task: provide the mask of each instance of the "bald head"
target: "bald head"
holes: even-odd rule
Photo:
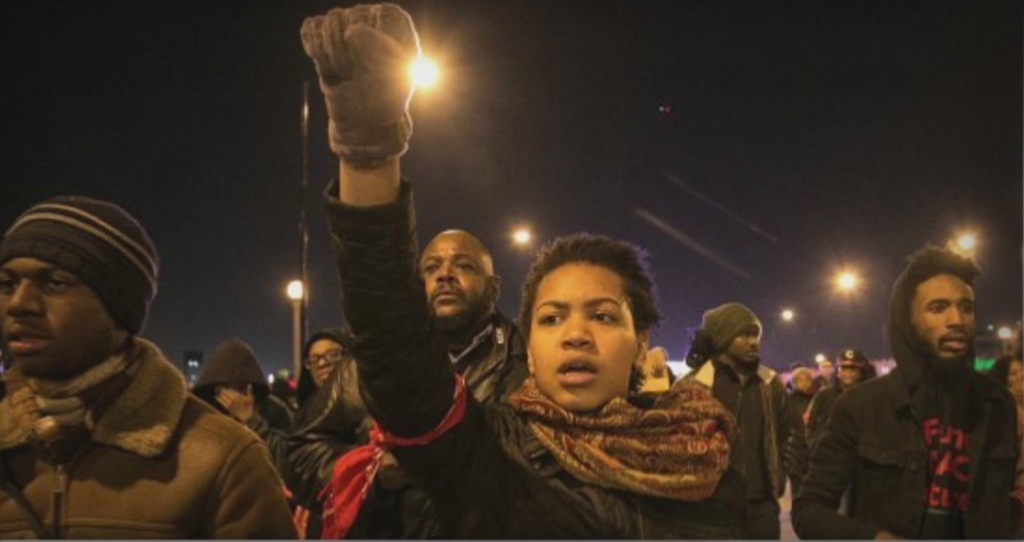
[[[487,275],[494,275],[493,261],[490,252],[482,242],[475,236],[463,230],[452,229],[440,233],[431,240],[421,255],[421,265],[426,258],[436,256],[441,252],[454,251],[465,255],[478,261]]]
[[[424,282],[429,305],[436,321],[444,328],[455,331],[473,326],[485,319],[493,312],[499,293],[499,278],[495,275],[492,257],[483,243],[476,237],[462,230],[448,230],[437,235],[425,248],[420,259],[420,272]]]

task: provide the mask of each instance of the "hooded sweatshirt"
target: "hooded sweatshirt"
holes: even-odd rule
[[[905,271],[896,282],[891,299],[889,338],[891,350],[903,381],[910,395],[913,414],[920,424],[929,454],[926,479],[926,512],[921,532],[922,537],[927,539],[964,538],[964,519],[968,505],[968,493],[971,477],[970,453],[973,412],[975,405],[970,386],[961,385],[969,380],[971,370],[970,361],[974,359],[973,344],[961,364],[954,369],[937,370],[934,357],[929,348],[918,339],[911,323],[911,306],[919,284],[945,271],[940,271],[929,276],[914,276]]]
[[[214,351],[209,361],[192,390],[193,394],[206,402],[225,415],[229,413],[216,401],[216,391],[218,386],[228,384],[250,384],[255,398],[256,412],[246,425],[260,437],[270,450],[277,468],[282,469],[287,459],[287,434],[292,430],[293,416],[286,404],[271,394],[262,369],[252,349],[246,342],[236,338],[232,338],[219,345]]]

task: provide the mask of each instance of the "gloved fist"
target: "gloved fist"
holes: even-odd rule
[[[420,54],[419,40],[411,18],[403,9],[393,4],[375,4],[332,9],[325,15],[307,18],[300,29],[305,52],[315,63],[329,118],[329,137],[332,150],[353,167],[371,167],[405,152],[413,129],[408,107],[413,90],[409,67]]]

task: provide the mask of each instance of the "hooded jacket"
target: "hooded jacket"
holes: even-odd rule
[[[800,493],[794,501],[792,515],[795,529],[800,538],[872,538],[882,529],[906,538],[920,538],[925,524],[925,498],[929,452],[922,429],[922,414],[915,404],[916,395],[933,380],[926,352],[917,339],[910,321],[910,304],[919,283],[927,278],[911,277],[906,270],[894,284],[889,317],[889,344],[898,368],[890,373],[849,390],[837,400],[827,424],[811,454],[809,468]],[[967,367],[961,376],[963,388],[972,399],[971,407],[969,504],[963,521],[966,538],[1002,539],[1015,537],[1022,519],[1012,513],[1011,494],[1019,445],[1016,438],[1014,406],[1007,390]],[[845,491],[850,490],[849,508],[844,516],[836,512]]]
[[[246,342],[236,338],[232,338],[217,347],[192,391],[195,395],[225,415],[229,414],[216,400],[216,390],[219,385],[232,384],[251,384],[256,406],[256,410],[246,425],[262,439],[270,451],[278,471],[282,471],[287,461],[287,437],[292,429],[293,419],[290,409],[279,399],[271,394],[262,369],[252,349]]]
[[[50,464],[30,443],[7,438],[15,433],[0,426],[0,539],[36,538],[27,516],[12,496],[20,493],[51,536],[71,538],[171,538],[295,538],[295,531],[278,476],[262,443],[251,433],[187,393],[184,378],[153,344],[137,337],[134,341],[132,379],[100,417],[90,435],[67,464]]]

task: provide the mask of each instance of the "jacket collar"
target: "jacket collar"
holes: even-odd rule
[[[133,360],[128,370],[131,381],[123,391],[110,405],[93,427],[91,438],[96,443],[118,448],[145,457],[157,457],[166,450],[180,419],[188,394],[183,376],[164,357],[156,345],[142,338],[135,338],[132,355]],[[27,433],[4,439],[8,435],[0,434],[0,450],[27,444]],[[0,412],[5,412],[8,408],[9,397],[0,402]],[[0,423],[0,429],[6,424]]]
[[[700,368],[697,372],[694,378],[697,382],[709,388],[713,387],[716,370],[715,365],[711,360],[707,360]],[[763,382],[770,382],[776,376],[776,372],[763,364],[759,364],[758,369],[756,374]]]

